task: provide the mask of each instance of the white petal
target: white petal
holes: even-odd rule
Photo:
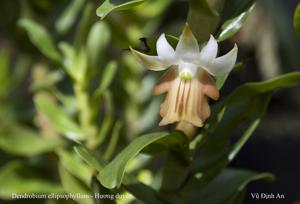
[[[170,65],[170,64],[163,62],[165,61],[160,60],[158,56],[150,56],[142,53],[130,47],[130,49],[132,52],[139,60],[147,69],[155,71],[159,71],[167,69]]]
[[[176,55],[182,59],[188,61],[194,61],[196,60],[198,55],[199,55],[199,47],[197,41],[189,27],[187,23],[186,25],[181,36],[180,37],[179,41],[176,47]]]
[[[175,59],[175,52],[171,45],[170,45],[166,39],[165,34],[162,34],[157,41],[156,46],[158,56],[162,61],[171,62]]]
[[[231,51],[224,55],[215,59],[212,64],[211,66],[206,68],[208,72],[209,72],[213,75],[218,76],[223,76],[227,74],[231,71],[235,64],[236,62],[238,49],[236,44],[233,49]]]
[[[210,65],[216,57],[217,56],[218,46],[217,42],[213,36],[211,35],[210,34],[210,38],[208,42],[203,48],[200,53],[199,59],[200,63],[201,64]]]

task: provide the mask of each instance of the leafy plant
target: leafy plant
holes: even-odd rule
[[[209,1],[205,0],[192,0],[181,2],[187,8],[186,19],[164,21],[165,15],[173,2],[154,0],[103,0],[98,8],[91,0],[75,0],[63,5],[55,12],[49,7],[48,19],[40,19],[34,9],[37,5],[26,2],[21,2],[22,14],[18,20],[18,29],[27,34],[22,36],[22,41],[29,40],[34,46],[33,51],[16,54],[17,62],[13,63],[15,58],[5,49],[0,50],[0,148],[5,156],[0,171],[0,198],[4,200],[13,199],[11,194],[34,193],[67,195],[71,194],[88,195],[88,198],[70,197],[76,203],[175,203],[235,204],[242,203],[248,183],[261,179],[268,181],[274,180],[275,176],[268,172],[259,173],[244,169],[232,168],[230,164],[256,130],[268,108],[273,93],[279,89],[290,88],[300,85],[300,72],[287,73],[262,82],[248,82],[236,87],[228,95],[223,95],[213,104],[210,100],[211,114],[202,127],[194,128],[193,137],[187,137],[186,132],[172,126],[165,128],[158,128],[159,109],[162,99],[151,95],[151,90],[157,80],[157,75],[145,71],[130,51],[134,50],[142,56],[150,54],[155,55],[155,42],[159,39],[157,33],[163,31],[172,49],[179,44],[181,36],[176,35],[186,22],[186,33],[193,31],[201,47],[205,47],[211,35],[219,42],[228,41],[238,33],[255,9],[256,1],[224,0]],[[29,79],[31,85],[25,89],[31,92],[24,100],[30,101],[26,118],[16,109],[14,93],[24,88],[22,83]],[[249,62],[239,57],[233,72],[224,76],[209,77],[219,92],[225,83],[231,80],[230,74],[244,71],[241,67]],[[299,34],[299,4],[294,19],[295,32]],[[236,140],[232,141],[232,135],[240,134]],[[55,2],[45,1],[54,7]],[[49,25],[43,22],[52,19]],[[39,173],[44,169],[49,169],[44,173]],[[108,198],[99,198],[100,194]],[[31,67],[31,74],[26,70]],[[186,81],[191,79],[186,75]],[[109,196],[116,196],[111,200]],[[187,30],[189,24],[191,31]],[[117,195],[123,198],[117,199]]]

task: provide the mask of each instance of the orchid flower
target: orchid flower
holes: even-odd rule
[[[153,95],[159,95],[167,92],[167,96],[161,106],[160,111],[162,119],[159,125],[165,125],[183,121],[197,127],[202,127],[205,121],[210,115],[210,108],[208,104],[208,97],[216,101],[219,97],[219,92],[212,76],[223,76],[229,73],[235,64],[238,50],[236,44],[231,51],[221,57],[217,57],[218,47],[217,40],[211,35],[206,45],[200,51],[197,41],[188,25],[186,24],[175,50],[173,48],[166,39],[165,34],[162,34],[159,38],[156,45],[158,56],[150,56],[137,51],[131,48],[131,50],[144,66],[150,70],[157,71],[167,70],[153,90]]]

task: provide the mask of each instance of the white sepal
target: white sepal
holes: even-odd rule
[[[223,76],[227,74],[231,71],[235,64],[236,62],[238,49],[236,44],[233,49],[231,51],[224,55],[215,59],[210,67],[207,67],[207,69],[212,75],[217,76]]]
[[[192,32],[187,24],[186,25],[181,36],[180,37],[178,44],[177,44],[175,52],[177,57],[183,60],[188,61],[195,61],[197,58],[199,54],[199,47],[196,39]]]
[[[217,42],[213,36],[211,35],[210,34],[210,38],[208,42],[202,49],[200,53],[199,59],[200,63],[201,64],[206,65],[210,65],[216,57],[217,55],[218,50],[218,46]]]
[[[150,56],[142,53],[138,51],[133,49],[134,48],[130,48],[132,52],[146,68],[153,71],[161,71],[167,69],[170,65],[170,64],[163,61],[157,56]]]
[[[160,60],[165,61],[168,63],[174,63],[175,56],[175,52],[171,45],[170,45],[166,39],[165,34],[162,34],[157,41],[156,46],[158,56]]]

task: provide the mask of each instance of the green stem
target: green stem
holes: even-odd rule
[[[183,178],[188,168],[188,164],[180,159],[178,158],[178,154],[173,151],[169,151],[165,162],[165,166],[163,171],[162,190],[165,191],[177,191],[181,186],[181,185],[185,179]]]
[[[169,150],[166,159],[164,166],[162,180],[162,185],[160,191],[162,197],[167,201],[174,204],[181,203],[180,198],[175,195],[178,195],[178,191],[181,189],[189,175],[190,172],[189,163],[185,157],[187,157],[180,150],[176,151],[177,150]]]
[[[89,102],[90,100],[89,96],[86,89],[85,85],[77,82],[74,86],[75,96],[78,102],[79,114],[79,121],[82,129],[86,137],[87,142],[87,146],[90,148],[91,147],[96,135],[97,130],[96,129],[92,121],[92,111],[90,107],[91,107]]]
[[[178,147],[172,148],[168,150],[167,155],[164,166],[162,178],[162,183],[160,191],[162,197],[167,201],[171,203],[177,204],[182,203],[178,197],[178,193],[183,186],[186,182],[190,174],[190,152],[188,148],[183,145],[179,145]],[[176,130],[181,130],[190,141],[194,138],[197,129],[196,127],[185,122],[179,122],[176,126]]]

